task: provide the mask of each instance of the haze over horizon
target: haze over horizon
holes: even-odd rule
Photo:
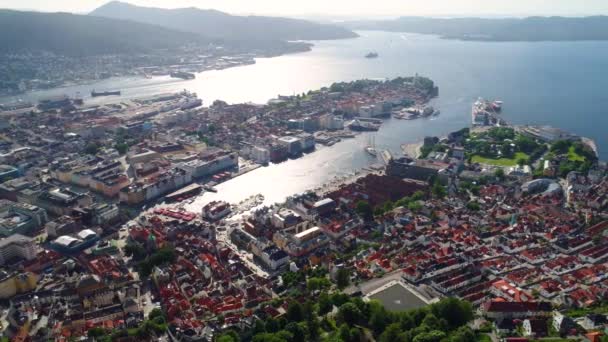
[[[123,0],[129,3],[141,6],[169,8],[195,7],[203,9],[214,9],[235,14],[242,14],[346,18],[351,17],[363,18],[367,17],[430,16],[480,16],[484,17],[501,16],[551,16],[555,15],[568,16],[608,15],[608,1],[600,0],[575,1],[569,0],[514,0],[510,1],[494,0],[428,0],[423,3],[409,0],[377,0],[371,5],[366,1],[333,0],[328,2],[324,0],[311,0],[295,4],[281,0],[259,0],[255,1],[241,0]],[[79,13],[87,13],[110,1],[107,0],[58,0],[54,1],[38,0],[0,0],[0,8],[42,11],[59,11]]]

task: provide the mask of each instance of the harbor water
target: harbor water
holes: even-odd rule
[[[607,157],[608,96],[604,94],[608,86],[608,42],[468,42],[442,39],[425,35],[365,31],[356,39],[316,42],[311,52],[257,60],[257,64],[198,74],[195,80],[184,81],[165,77],[149,79],[112,79],[92,84],[29,93],[19,97],[29,100],[57,94],[83,95],[87,103],[99,103],[111,98],[87,99],[92,89],[122,90],[121,98],[133,98],[186,89],[195,92],[208,104],[219,98],[231,103],[244,102],[264,103],[279,94],[290,95],[329,85],[334,82],[365,78],[380,79],[419,74],[432,78],[439,87],[439,96],[431,104],[442,112],[436,117],[411,121],[388,119],[378,133],[365,133],[354,139],[345,140],[331,147],[319,147],[316,152],[298,159],[258,169],[218,186],[218,194],[205,194],[192,205],[197,207],[211,199],[225,199],[235,203],[257,193],[263,193],[268,203],[279,201],[292,194],[316,187],[338,176],[343,176],[377,161],[363,151],[369,139],[368,134],[374,134],[376,146],[400,154],[400,144],[416,142],[428,135],[442,135],[469,125],[471,105],[478,97],[504,100],[504,119],[513,124],[552,125],[595,140],[602,159]],[[373,59],[363,58],[370,51],[377,51],[380,57]],[[9,101],[15,98],[2,98],[0,103]]]

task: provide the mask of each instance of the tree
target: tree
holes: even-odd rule
[[[373,330],[375,334],[379,334],[384,331],[387,326],[390,322],[390,319],[386,310],[382,305],[382,304],[374,300],[369,302],[370,317],[369,320],[369,327]]]
[[[235,340],[232,336],[224,334],[223,334],[217,338],[217,342],[238,342],[238,340]]]
[[[124,248],[125,255],[128,257],[132,257],[137,260],[144,258],[147,254],[145,249],[141,244],[137,243],[128,243]]]
[[[356,212],[363,217],[364,220],[369,221],[373,220],[373,210],[371,206],[368,202],[364,201],[358,201],[356,205]]]
[[[88,330],[87,335],[88,337],[98,339],[105,335],[106,334],[104,329],[99,327],[95,327]]]
[[[505,175],[504,170],[501,168],[497,168],[494,173],[495,177],[502,181],[503,179],[504,181]]]
[[[412,201],[418,201],[424,199],[426,197],[424,192],[419,190],[418,190],[410,197]]]
[[[394,209],[394,203],[390,201],[388,201],[384,203],[383,208],[384,212],[388,212]]]
[[[285,342],[293,341],[294,337],[292,333],[288,331],[284,330],[280,330],[282,331],[277,332],[275,336],[276,336],[277,340],[276,341],[287,341]],[[274,342],[275,340],[270,339],[272,340],[269,342]]]
[[[307,288],[309,291],[313,291],[325,289],[330,287],[331,283],[327,278],[323,277],[312,277],[314,278],[309,278],[307,281]]]
[[[410,202],[407,207],[409,210],[415,213],[421,210],[423,206],[420,202],[416,201],[412,202]]]
[[[550,149],[553,153],[563,154],[567,153],[569,149],[572,144],[572,142],[565,140],[559,140],[555,142],[554,142]]]
[[[432,190],[433,195],[437,198],[440,199],[444,198],[446,196],[447,192],[444,186],[437,180],[433,185]]]
[[[303,314],[304,320],[309,321],[314,317],[316,317],[315,307],[312,301],[308,300],[309,301],[306,301],[302,307],[303,309]]]
[[[289,304],[286,315],[286,318],[291,322],[299,322],[304,320],[304,311],[302,306],[299,302],[293,301]]]
[[[414,339],[413,342],[440,342],[444,337],[445,339],[446,335],[443,331],[436,330],[433,330],[433,331],[428,332],[417,335]]]
[[[449,329],[454,329],[464,325],[473,319],[473,310],[471,304],[466,301],[462,301],[456,298],[451,297],[445,298],[431,306],[431,310],[436,317],[445,319],[447,321]]]
[[[472,201],[467,204],[467,208],[472,211],[478,211],[480,210],[480,206],[478,202]]]
[[[347,287],[350,283],[350,274],[349,270],[345,268],[340,268],[342,269],[339,269],[336,276],[337,278],[337,285],[340,290],[341,290]]]
[[[307,320],[307,328],[308,336],[311,341],[315,341],[319,338],[320,334],[319,335],[320,325],[317,316],[313,313],[311,317]]]
[[[342,306],[344,304],[349,302],[350,300],[350,296],[341,292],[336,292],[331,295],[332,304],[338,307]]]
[[[292,340],[293,336],[290,332],[282,330],[282,331],[278,332],[274,334],[268,333],[259,334],[254,336],[252,340],[254,342],[287,342]]]
[[[291,287],[296,284],[305,280],[305,274],[301,272],[295,272],[287,271],[281,275],[283,282],[286,287]]]
[[[86,145],[84,150],[86,154],[94,155],[98,153],[100,148],[100,147],[98,144],[94,143],[90,143]]]
[[[341,340],[345,342],[349,342],[351,338],[350,335],[350,330],[349,326],[345,323],[341,325],[339,329],[338,334]]]
[[[354,327],[350,329],[350,338],[349,342],[360,342],[362,337],[362,334],[361,329],[358,328],[358,327]]]
[[[254,326],[253,333],[254,335],[267,332],[266,331],[264,321],[257,319]]]
[[[151,310],[148,316],[149,320],[153,320],[160,317],[161,318],[164,320],[165,318],[164,312],[161,309],[157,308],[153,308],[155,309]]]
[[[114,148],[118,151],[120,155],[123,155],[127,153],[129,147],[126,143],[122,142],[124,143],[118,143],[114,145]]]
[[[348,302],[342,305],[339,310],[338,315],[340,321],[347,324],[347,325],[352,326],[358,323],[362,315],[358,307],[353,303]]]
[[[488,131],[488,135],[492,138],[497,141],[501,141],[509,139],[513,139],[515,136],[515,132],[513,128],[505,127],[494,127]]]
[[[235,331],[231,330],[228,330],[221,335],[220,335],[217,341],[220,342],[238,342],[240,341],[240,337],[239,336]]]
[[[403,314],[402,312],[398,319],[401,326],[404,330],[408,330],[411,329],[416,326],[416,324],[413,317],[412,316],[409,312],[404,312]]]
[[[334,320],[332,318],[328,317],[324,317],[321,321],[320,324],[321,328],[326,332],[332,332],[336,330],[336,324]]]
[[[521,157],[523,158],[518,158],[516,162],[517,162],[518,166],[522,167],[527,164],[528,161],[527,158],[525,158]]]
[[[400,336],[403,332],[399,323],[393,323],[388,326],[382,333],[379,337],[378,341],[381,342],[391,342],[398,341]]]
[[[333,306],[332,300],[326,292],[321,293],[321,294],[318,299],[318,303],[319,309],[318,307],[319,313],[320,315],[324,315],[332,310]]]
[[[277,320],[272,317],[268,317],[270,318],[267,318],[265,323],[266,331],[270,333],[274,333],[280,330]]]
[[[531,153],[536,149],[538,148],[539,144],[531,138],[523,135],[519,135],[515,140],[515,144],[518,150],[519,150],[526,153]]]
[[[302,326],[295,322],[290,322],[290,323],[286,325],[285,330],[291,333],[293,336],[292,342],[305,342],[306,338],[306,332],[304,328]]]

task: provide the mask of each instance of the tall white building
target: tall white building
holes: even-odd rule
[[[0,240],[0,265],[4,265],[8,260],[15,258],[19,258],[27,260],[32,260],[37,257],[36,245],[33,239],[19,234],[15,234],[7,238]]]
[[[251,157],[256,163],[261,164],[266,164],[269,162],[270,158],[270,151],[267,149],[262,147],[256,146],[252,148],[251,153]]]

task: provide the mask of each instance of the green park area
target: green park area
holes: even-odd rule
[[[580,154],[577,152],[577,148],[573,145],[569,147],[568,152],[568,160],[576,162],[584,162],[586,161],[586,157],[585,156]]]
[[[530,137],[520,134],[510,127],[495,127],[486,131],[470,133],[465,143],[466,152],[471,163],[475,163],[505,167],[520,165],[527,165],[536,160],[546,151],[547,145]]]
[[[565,178],[567,174],[572,171],[576,171],[586,173],[592,167],[593,163],[597,161],[597,154],[589,146],[580,141],[564,140],[560,140],[553,143],[547,156],[550,159],[556,160],[559,162],[558,175]]]
[[[523,164],[527,164],[529,160],[529,156],[525,153],[521,152],[516,152],[513,157],[509,158],[504,158],[506,157],[499,158],[483,157],[479,155],[473,155],[471,159],[472,162],[475,163],[485,164],[499,166],[503,166],[505,167],[518,165],[519,160],[526,162]]]

